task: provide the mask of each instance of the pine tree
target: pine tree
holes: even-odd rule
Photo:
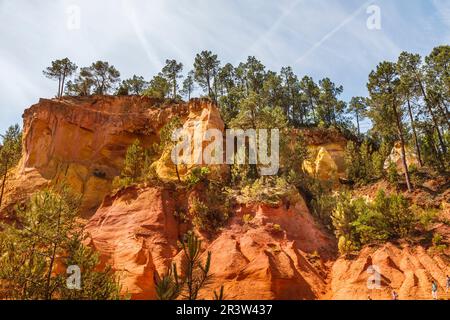
[[[7,298],[24,300],[79,299],[117,299],[119,295],[119,288],[111,269],[98,270],[98,257],[88,248],[83,246],[82,242],[84,238],[81,227],[77,222],[77,217],[79,198],[73,195],[65,186],[57,190],[46,190],[35,193],[25,207],[19,209],[17,215],[18,221],[17,225],[2,225],[3,230],[0,236],[0,280],[4,285],[3,293]],[[69,266],[73,266],[81,270],[79,287],[68,287],[68,274],[57,270],[66,270]]]
[[[149,87],[145,90],[144,95],[150,97],[160,99],[164,99],[168,97],[170,90],[170,85],[166,78],[165,78],[161,73],[157,75],[153,77],[153,78],[150,82]]]
[[[183,64],[179,63],[175,60],[166,60],[166,64],[162,70],[162,73],[172,88],[172,92],[173,92],[172,98],[175,99],[177,98],[177,92],[178,86],[177,79],[181,77],[180,73],[182,72],[183,68]]]
[[[194,85],[194,72],[191,70],[188,74],[183,82],[182,94],[186,97],[187,97],[188,102],[191,98],[191,96],[195,88]]]
[[[161,130],[160,135],[160,152],[165,152],[163,151],[167,148],[172,148],[174,145],[174,141],[172,141],[172,136],[174,131],[182,127],[181,119],[177,117],[173,117]],[[178,182],[181,182],[181,178],[179,174],[178,164],[174,164]]]
[[[176,264],[173,264],[166,275],[161,278],[157,275],[155,280],[158,299],[163,300],[174,300],[181,296],[185,299],[190,300],[197,300],[200,290],[207,286],[211,278],[210,270],[211,262],[211,252],[208,252],[204,263],[202,261],[202,253],[201,246],[202,242],[193,232],[188,232],[181,244],[182,250],[185,262],[182,266],[182,272],[183,276],[179,276]],[[221,289],[222,293],[223,298],[223,289]]]
[[[364,118],[367,107],[366,99],[363,97],[353,97],[350,102],[349,105],[349,112],[353,113],[356,119],[357,125],[357,132],[359,138],[361,135],[360,125],[360,121]]]
[[[369,76],[368,89],[371,96],[370,111],[372,121],[377,122],[376,126],[383,129],[386,132],[392,130],[392,124],[395,125],[397,136],[400,141],[402,162],[408,191],[412,192],[412,188],[406,158],[404,130],[402,119],[401,100],[399,89],[400,80],[394,63],[388,62],[382,62],[377,67],[376,71],[372,71]]]
[[[116,83],[120,81],[120,72],[112,65],[107,62],[103,61],[97,61],[90,66],[85,75],[85,76],[93,80],[94,86],[94,93],[100,95],[108,94],[109,91],[114,87]]]
[[[142,76],[139,76],[133,75],[133,77],[125,80],[123,82],[124,87],[127,87],[129,92],[136,95],[141,95],[146,88],[147,88],[148,84],[144,79]]]
[[[132,145],[127,149],[126,157],[125,158],[124,167],[122,171],[122,177],[127,178],[134,182],[135,182],[142,176],[143,172],[144,165],[145,159],[145,152],[139,140],[137,138]]]
[[[300,89],[308,107],[311,110],[309,110],[312,114],[312,122],[313,124],[317,124],[318,120],[317,115],[317,110],[316,112],[318,101],[319,101],[320,91],[319,87],[317,85],[311,77],[305,76],[301,81],[299,85]]]
[[[210,51],[203,51],[196,55],[194,65],[194,76],[195,80],[199,83],[202,88],[207,91],[209,97],[215,97],[212,88],[214,78],[217,74],[220,63],[217,56]]]
[[[317,111],[319,119],[324,126],[328,127],[332,125],[337,126],[339,120],[341,115],[344,111],[345,105],[342,101],[338,100],[338,96],[343,92],[343,86],[336,86],[328,77],[319,81],[320,91],[318,108]]]
[[[76,72],[78,67],[67,58],[64,59],[52,61],[51,66],[46,68],[43,73],[47,78],[51,79],[58,80],[58,85],[57,98],[61,98],[64,92],[65,84],[66,79]]]
[[[18,124],[14,125],[15,126],[10,126],[4,135],[0,135],[2,139],[2,143],[0,151],[0,176],[2,179],[0,190],[0,206],[1,206],[3,199],[9,169],[13,167],[18,163],[21,156],[22,148],[22,132]]]

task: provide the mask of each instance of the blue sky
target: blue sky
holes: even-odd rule
[[[0,0],[0,133],[10,125],[20,121],[23,110],[38,101],[40,97],[55,96],[57,84],[42,76],[42,71],[52,60],[67,56],[79,66],[86,66],[95,60],[107,60],[120,70],[124,79],[136,73],[149,79],[161,69],[166,58],[174,58],[184,63],[186,72],[191,68],[195,54],[205,49],[216,52],[223,63],[229,62],[236,64],[254,54],[270,69],[278,71],[282,66],[291,65],[299,76],[310,75],[317,79],[327,77],[344,86],[344,99],[348,100],[351,96],[366,95],[366,83],[369,72],[382,60],[395,60],[402,50],[427,55],[435,45],[450,44],[450,0],[385,0],[375,1],[353,0],[111,0],[42,0],[38,1],[20,0]],[[377,5],[381,11],[381,30],[371,30],[365,25],[370,15],[366,10],[369,5]],[[80,28],[68,28],[74,12],[79,9]]]

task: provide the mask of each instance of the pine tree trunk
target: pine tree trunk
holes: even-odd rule
[[[411,126],[413,133],[413,137],[419,162],[419,163],[422,168],[423,164],[419,143],[418,141],[416,129],[410,102],[410,100],[408,97],[407,102],[408,110],[410,118]]]
[[[45,294],[46,296],[46,300],[51,300],[52,291],[50,289],[51,276],[53,272],[53,269],[56,258],[56,254],[58,245],[57,240],[58,242],[58,239],[54,239],[55,242],[53,244],[52,253],[50,259],[50,263],[46,281],[46,290]],[[62,211],[61,204],[60,205],[58,214],[57,229],[57,236],[59,237],[60,228],[61,220],[61,215]]]
[[[314,123],[317,123],[316,114],[313,102],[311,96],[310,98],[310,105],[313,115]]]
[[[58,89],[57,98],[60,98],[61,92],[61,77],[59,77],[58,82]]]
[[[358,140],[360,136],[361,134],[360,135],[360,130],[359,115],[357,111],[356,114],[357,128],[358,136]]]
[[[448,128],[450,127],[450,123],[449,118],[450,120],[450,114],[445,104],[443,103],[442,103],[441,99],[438,98],[437,103],[438,106],[441,111],[441,112],[444,116],[445,122]]]
[[[406,159],[405,140],[404,139],[402,127],[397,108],[395,100],[394,99],[392,107],[396,121],[396,123],[397,129],[400,140],[401,146],[401,155],[402,161],[407,187],[409,192],[412,192],[412,189],[410,179],[407,162]]]
[[[439,128],[438,123],[434,114],[431,108],[430,102],[424,88],[422,81],[416,76],[420,88],[423,96],[425,100],[425,103],[432,119],[436,132],[437,132],[440,145],[443,152],[445,154],[447,153],[447,149],[443,140],[443,138]]]
[[[178,182],[182,182],[181,181],[179,173],[178,166],[179,165],[175,164],[175,168],[178,181]]]
[[[62,80],[61,88],[60,93],[60,98],[62,98],[64,91],[65,77],[66,77],[64,73]]]
[[[208,91],[208,95],[211,96],[211,88],[210,81],[210,77],[211,76],[207,75],[207,83]]]
[[[2,186],[0,194],[0,206],[1,206],[3,198],[5,186],[6,184],[8,168],[8,162],[6,159],[5,168],[5,173],[4,171]]]
[[[177,85],[176,78],[174,78],[174,83],[173,94],[173,98],[176,99],[176,89]]]

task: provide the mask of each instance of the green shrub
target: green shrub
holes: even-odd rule
[[[207,167],[196,167],[191,170],[191,171],[186,180],[188,187],[191,188],[200,183],[200,182],[204,182],[207,181],[207,178],[210,173],[210,169]]]
[[[415,217],[417,217],[419,224],[424,230],[428,230],[439,215],[439,210],[431,208],[422,208],[416,205],[412,205],[410,209],[413,213]]]
[[[189,214],[192,220],[193,225],[199,230],[205,231],[210,233],[214,233],[224,226],[230,215],[230,201],[227,194],[220,185],[214,183],[210,183],[207,188],[205,188],[200,196],[201,198],[197,197],[192,200],[189,210]]]
[[[51,300],[55,299],[70,300],[97,300],[118,299],[120,289],[113,271],[110,267],[99,268],[99,256],[91,248],[84,246],[85,238],[82,227],[78,221],[78,209],[81,197],[74,195],[64,186],[59,189],[48,189],[36,192],[24,207],[18,208],[17,217],[21,223],[17,225],[1,225],[2,231],[0,235],[0,282],[5,286],[2,291],[9,299],[30,300]],[[66,282],[69,276],[65,271],[70,266],[77,266],[82,273],[80,290],[72,290],[67,287]],[[65,272],[57,272],[61,267]]]
[[[243,204],[265,204],[273,207],[277,207],[282,203],[289,203],[294,206],[300,199],[300,195],[295,187],[282,178],[263,177],[258,179],[253,183],[244,187],[240,192],[240,193],[237,197],[239,202]]]
[[[353,199],[350,193],[343,193],[339,195],[337,203],[332,215],[332,220],[336,236],[339,240],[344,237],[346,241],[350,241],[353,248],[357,248],[363,245],[375,242],[383,242],[396,239],[408,237],[412,232],[419,221],[414,210],[411,209],[407,200],[400,194],[386,195],[384,191],[380,190],[373,201],[369,202],[362,198]]]
[[[357,248],[353,243],[352,241],[347,239],[345,236],[340,236],[338,242],[338,249],[341,255],[346,255],[351,253],[357,250]]]
[[[396,164],[392,162],[389,162],[388,168],[387,171],[387,177],[386,177],[389,183],[396,186],[398,185],[399,181],[400,178],[398,173]]]
[[[245,224],[249,224],[253,219],[253,216],[250,214],[244,214],[243,217],[243,221]]]
[[[354,243],[359,242],[358,236],[356,230],[354,223],[358,218],[358,213],[356,208],[354,205],[352,197],[350,193],[344,192],[339,195],[338,197],[336,206],[332,213],[331,217],[333,226],[335,230],[335,234],[338,240],[343,237],[347,240],[345,241],[350,241]]]
[[[312,214],[320,220],[328,229],[332,229],[332,221],[331,216],[334,209],[336,205],[336,198],[333,194],[327,193],[318,193],[315,197],[311,202],[311,206]]]
[[[278,224],[274,224],[272,228],[274,232],[278,233],[283,231],[282,227]]]
[[[432,239],[433,246],[438,246],[442,244],[443,239],[442,235],[438,234],[440,233],[435,233]]]
[[[182,250],[183,256],[181,268],[182,272],[179,273],[176,263],[172,264],[167,273],[161,277],[157,274],[155,283],[156,295],[159,300],[174,300],[182,298],[190,301],[198,299],[198,295],[201,289],[205,289],[208,285],[211,278],[210,268],[211,264],[211,252],[207,252],[205,261],[202,261],[202,242],[193,232],[188,232],[180,245]],[[213,292],[216,299],[223,299],[223,286],[220,293]]]
[[[192,202],[189,212],[192,217],[192,222],[195,227],[200,230],[212,233],[216,232],[220,228],[224,225],[228,218],[228,213],[220,210],[219,208],[211,208],[204,202],[196,198]]]
[[[125,188],[133,184],[151,180],[157,177],[155,170],[151,167],[153,152],[151,149],[147,150],[143,148],[140,141],[137,138],[128,148],[126,154],[123,168],[121,172],[120,176],[114,178],[112,186],[116,189]]]
[[[134,183],[133,179],[126,177],[123,178],[119,176],[118,176],[113,179],[112,186],[113,189],[122,189],[126,188],[130,186]]]
[[[447,249],[447,245],[442,241],[444,240],[443,236],[438,233],[435,233],[433,236],[432,240],[433,248],[432,248],[434,251],[441,252],[441,253]]]
[[[413,212],[410,208],[408,200],[400,194],[392,194],[388,196],[383,190],[380,190],[374,200],[373,204],[371,205],[372,209],[380,213],[386,226],[386,232],[388,232],[390,238],[403,238],[408,236],[411,232],[417,220]]]
[[[387,226],[382,213],[376,210],[372,210],[369,206],[365,206],[363,205],[360,211],[357,220],[353,224],[359,241],[362,245],[370,243],[376,241],[385,241],[389,239],[389,234],[387,231]]]

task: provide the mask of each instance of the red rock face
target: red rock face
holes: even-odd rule
[[[130,294],[133,299],[155,299],[154,280],[154,273],[164,274],[167,270],[171,260],[178,252],[177,243],[179,233],[178,224],[173,216],[174,208],[174,200],[169,191],[156,188],[137,189],[131,187],[124,192],[111,197],[107,197],[102,205],[86,226],[86,231],[91,239],[91,245],[100,253],[102,262],[111,265],[119,277],[125,293]]]
[[[180,208],[187,209],[190,195],[161,187],[132,187],[110,196],[111,180],[120,173],[128,146],[138,139],[147,147],[158,141],[161,128],[174,116],[178,116],[187,127],[198,119],[203,127],[224,129],[218,109],[209,102],[200,100],[166,106],[159,105],[157,101],[140,97],[90,97],[59,100],[42,100],[24,112],[24,127],[23,156],[18,167],[13,170],[7,182],[5,200],[0,212],[1,219],[5,208],[11,207],[37,190],[64,181],[75,191],[83,195],[82,215],[88,220],[86,231],[90,236],[90,243],[100,254],[102,263],[111,265],[120,278],[124,293],[130,294],[132,299],[156,299],[154,280],[156,274],[163,275],[172,262],[181,263],[182,258],[177,242],[189,227],[178,222],[175,213]],[[219,233],[203,239],[203,249],[212,253],[212,283],[200,293],[201,298],[211,299],[214,291],[224,285],[226,299],[365,299],[390,299],[392,289],[399,293],[399,299],[430,299],[431,281],[437,280],[440,294],[444,292],[446,274],[450,274],[449,263],[444,256],[435,255],[421,247],[396,246],[389,244],[377,248],[366,247],[356,257],[336,259],[336,241],[314,221],[304,201],[300,200],[296,205],[275,208],[259,205],[235,208],[226,226]],[[330,168],[339,173],[341,169],[340,154],[346,140],[327,130],[306,130],[305,135],[308,145],[325,148],[329,156],[316,163],[317,172],[330,173]],[[370,266],[377,266],[381,272],[379,289],[367,288]],[[443,216],[449,218],[448,190],[432,202],[444,204]],[[173,176],[174,170],[160,159],[157,168],[161,175]],[[448,227],[443,224],[435,229],[448,240],[450,232]],[[372,185],[373,191],[363,190],[362,195],[372,194],[383,185]]]
[[[301,203],[288,209],[284,207],[274,208],[260,207],[239,209],[221,233],[211,240],[204,239],[205,252],[212,251],[212,283],[200,293],[203,298],[209,299],[213,298],[213,290],[224,284],[226,299],[314,299],[325,293],[326,288],[324,263],[333,255],[334,242],[322,232],[314,222],[305,205]],[[103,262],[112,265],[120,276],[124,292],[130,293],[133,299],[156,298],[153,281],[155,272],[161,275],[165,273],[173,258],[179,263],[177,240],[181,233],[174,215],[176,196],[167,190],[155,188],[136,189],[132,188],[106,199],[101,207],[88,223],[86,230],[92,238],[91,244],[101,255]],[[244,223],[242,217],[244,213],[255,215],[250,223]]]
[[[442,256],[430,254],[422,247],[412,247],[405,245],[399,247],[392,244],[387,244],[378,248],[364,248],[357,257],[352,259],[339,258],[332,268],[330,291],[326,298],[344,300],[366,300],[369,296],[373,299],[391,299],[393,290],[397,292],[401,300],[413,299],[418,300],[431,300],[431,284],[433,280],[437,281],[440,298],[449,298],[449,294],[445,294],[446,280],[446,275],[450,274],[450,265]],[[376,275],[367,271],[370,266],[375,266],[380,271],[379,286],[368,285]]]
[[[356,257],[336,259],[335,241],[315,223],[304,203],[302,201],[287,209],[285,205],[275,208],[264,206],[242,207],[236,210],[222,231],[212,237],[203,239],[204,257],[209,250],[212,254],[211,271],[213,275],[210,285],[200,292],[200,298],[213,299],[213,291],[224,285],[226,299],[248,300],[259,299],[267,300],[280,299],[294,300],[309,299],[357,300],[376,299],[390,299],[393,289],[399,294],[399,299],[430,299],[431,281],[437,280],[441,297],[445,299],[445,276],[450,273],[450,267],[445,257],[430,252],[421,247],[387,244],[380,247],[366,247]],[[187,205],[188,194],[183,197],[167,189],[147,187],[142,189],[130,188],[106,199],[101,207],[88,223],[86,230],[92,238],[91,245],[100,253],[103,262],[112,265],[120,277],[124,293],[129,293],[133,299],[155,299],[154,277],[165,273],[172,262],[176,262],[180,267],[181,256],[177,241],[188,228],[178,223],[174,216],[175,208]],[[370,286],[370,278],[379,280],[376,287]],[[370,267],[379,272],[379,276],[369,272]]]
[[[241,209],[231,221],[228,226],[207,249],[212,252],[212,272],[214,276],[214,285],[219,288],[223,283],[225,290],[226,299],[282,299],[286,300],[317,299],[326,291],[326,268],[324,264],[333,254],[333,241],[322,232],[312,219],[306,207],[298,205],[288,209],[284,207],[276,208],[261,207]],[[254,214],[254,218],[247,224],[242,222],[242,213]]]

